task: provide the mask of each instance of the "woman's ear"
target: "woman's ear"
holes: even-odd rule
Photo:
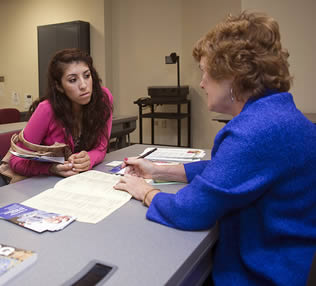
[[[58,82],[55,82],[56,89],[61,93],[64,93],[64,88],[63,90],[62,86],[59,85]]]

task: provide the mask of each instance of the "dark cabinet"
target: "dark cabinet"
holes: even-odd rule
[[[41,97],[45,95],[45,91],[47,82],[47,70],[49,62],[54,53],[59,50],[67,48],[79,48],[89,53],[90,55],[90,27],[88,22],[78,21],[73,21],[71,22],[62,23],[40,26],[37,27],[38,43],[38,63],[39,85],[39,96]]]

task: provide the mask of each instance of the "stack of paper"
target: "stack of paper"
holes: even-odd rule
[[[181,162],[192,162],[201,160],[205,155],[205,151],[198,149],[175,148],[174,148],[156,148],[158,149],[149,155],[145,157],[147,158],[145,159],[152,160],[168,161]],[[146,148],[140,155],[144,154],[154,148]]]
[[[63,164],[65,162],[65,158],[63,157],[52,157],[41,155],[37,155],[21,154],[17,152],[10,150],[10,153],[14,155],[15,156],[25,159],[38,161],[42,162],[57,163]]]
[[[49,212],[64,213],[76,217],[77,221],[92,223],[97,223],[129,201],[132,196],[127,192],[114,189],[113,186],[119,182],[120,177],[115,175],[93,170],[91,170],[60,180],[53,189],[49,189],[23,202],[23,204],[33,208],[41,209]]]
[[[14,247],[10,245],[2,244],[2,241],[0,244],[0,285],[6,285],[7,282],[26,269],[35,262],[37,258],[37,254],[33,251]]]
[[[0,218],[4,219],[23,227],[33,230],[37,232],[52,231],[56,231],[60,230],[64,228],[68,225],[75,220],[75,217],[42,211],[37,209],[31,208],[21,204],[15,203],[0,208]]]

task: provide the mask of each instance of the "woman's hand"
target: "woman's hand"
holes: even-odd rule
[[[73,164],[67,161],[66,160],[64,164],[52,164],[51,169],[50,167],[50,172],[53,174],[64,177],[67,177],[78,174],[78,172],[73,171]]]
[[[72,154],[68,159],[69,162],[72,163],[73,167],[73,171],[78,173],[81,172],[89,170],[90,166],[90,159],[89,155],[87,151],[81,151],[80,153]]]
[[[126,167],[125,174],[127,174],[144,178],[152,178],[153,175],[155,170],[156,165],[149,161],[150,160],[142,159],[137,159],[136,157],[132,157],[130,158],[125,158],[123,163],[122,168]]]
[[[130,174],[125,174],[125,175],[121,177],[120,182],[115,185],[114,188],[118,190],[122,190],[127,192],[131,194],[134,198],[138,200],[143,201],[145,195],[149,190],[153,189],[153,187],[147,183],[144,179],[136,176],[128,175]]]

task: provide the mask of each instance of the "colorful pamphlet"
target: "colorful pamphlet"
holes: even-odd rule
[[[0,285],[4,285],[10,280],[17,275],[23,271],[35,262],[37,258],[37,254],[33,251],[23,249],[10,246],[0,243]]]
[[[75,217],[72,216],[59,214],[51,212],[48,212],[36,209],[17,203],[14,203],[1,208],[0,209],[0,218],[7,220],[18,225],[32,230],[40,233],[46,231],[56,231],[61,230],[75,220]]]
[[[10,153],[14,155],[15,156],[25,159],[38,161],[41,162],[55,163],[59,163],[63,164],[65,162],[65,158],[63,157],[52,157],[41,155],[36,155],[21,154],[17,152],[10,150]]]

